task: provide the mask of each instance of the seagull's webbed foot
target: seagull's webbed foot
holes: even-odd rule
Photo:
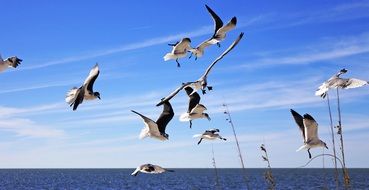
[[[198,57],[196,55],[195,57],[195,61],[196,61]]]
[[[221,47],[220,43],[218,42],[217,41],[217,46],[220,47]]]
[[[180,67],[180,62],[179,64],[178,59],[176,59],[177,67]]]
[[[189,125],[191,129],[192,127],[192,121],[190,119],[189,123],[191,124]]]
[[[213,89],[213,87],[211,86],[207,86],[207,88],[209,91]]]
[[[203,95],[206,94],[206,90],[202,90],[202,93]]]

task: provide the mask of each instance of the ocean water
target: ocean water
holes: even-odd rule
[[[102,190],[125,189],[151,189],[155,190],[166,189],[172,190],[177,189],[201,190],[204,189],[246,189],[244,178],[240,169],[218,169],[219,183],[220,187],[215,185],[215,169],[174,169],[176,172],[156,175],[144,174],[141,173],[135,177],[129,174],[135,169],[0,169],[0,189],[12,190],[21,189],[33,189],[37,190],[48,189],[64,189],[93,190],[97,189]],[[335,189],[335,184],[333,180],[334,169],[273,169],[273,174],[277,183],[276,189]],[[350,169],[349,172],[352,183],[351,189],[369,189],[369,169]],[[268,187],[263,177],[263,173],[266,169],[247,169],[246,172],[248,178],[250,189],[267,189]]]

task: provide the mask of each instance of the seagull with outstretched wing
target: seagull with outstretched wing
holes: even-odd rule
[[[369,84],[369,82],[364,80],[353,78],[340,78],[340,75],[347,73],[347,70],[345,69],[341,69],[339,72],[326,81],[316,90],[315,94],[316,96],[320,96],[323,98],[325,98],[329,90],[329,89],[336,88],[348,89],[352,88],[356,88],[364,86]]]
[[[9,67],[16,68],[23,60],[17,57],[18,56],[13,56],[8,58],[4,60],[2,58],[0,54],[0,72],[1,72],[9,68]]]
[[[328,148],[325,142],[321,141],[318,136],[318,124],[311,115],[307,114],[304,114],[304,116],[302,116],[292,109],[290,111],[292,115],[302,134],[304,145],[303,145],[296,151],[299,151],[303,149],[307,149],[309,156],[310,160],[312,158],[310,151],[311,148],[322,147]]]
[[[88,76],[81,87],[77,88],[78,87],[73,87],[67,94],[65,100],[72,107],[73,105],[73,111],[75,111],[79,105],[80,104],[85,100],[93,100],[97,98],[101,100],[99,92],[94,92],[93,87],[94,84],[100,72],[99,68],[97,63],[90,71],[89,75]]]
[[[208,109],[202,104],[200,104],[200,95],[196,92],[193,93],[193,89],[190,87],[188,86],[184,88],[189,98],[189,102],[188,109],[186,113],[181,114],[179,120],[183,122],[190,122],[190,129],[192,126],[192,120],[197,119],[203,118],[207,118],[210,122],[210,118],[208,114],[203,112]]]
[[[143,120],[145,126],[141,131],[139,138],[142,139],[146,137],[151,137],[163,141],[168,140],[169,136],[166,132],[165,132],[167,124],[171,121],[174,115],[173,109],[169,101],[165,101],[163,104],[163,110],[157,121],[153,121],[153,120],[133,110],[130,110],[134,113],[135,113],[140,116]]]
[[[137,175],[139,172],[143,173],[152,174],[158,174],[166,172],[174,172],[173,170],[165,169],[160,166],[151,164],[144,164],[139,166],[135,169],[135,171],[130,175],[134,176],[138,176]]]
[[[169,61],[167,60],[175,59],[177,64],[177,67],[180,67],[180,62],[179,64],[178,59],[182,58],[186,56],[188,51],[191,49],[192,49],[190,45],[191,41],[189,38],[183,38],[182,40],[174,44],[167,44],[173,47],[171,52],[166,54],[163,58],[164,58],[164,61]]]

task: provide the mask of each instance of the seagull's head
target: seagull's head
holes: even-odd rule
[[[182,42],[183,41],[185,41],[191,43],[191,42],[190,38],[183,38]]]
[[[210,122],[211,119],[208,113],[203,113],[203,116],[209,120]]]
[[[98,98],[99,99],[101,99],[100,94],[99,92],[94,92],[94,96]]]

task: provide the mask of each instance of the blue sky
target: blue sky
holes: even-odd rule
[[[215,141],[214,146],[218,167],[240,167],[231,129],[225,120],[222,105],[224,101],[228,104],[236,127],[246,167],[266,167],[261,159],[260,144],[264,142],[268,149],[272,167],[297,167],[308,161],[306,152],[294,152],[302,143],[299,132],[289,112],[290,107],[301,113],[310,113],[318,121],[321,140],[326,142],[332,152],[326,101],[314,96],[314,92],[321,83],[342,68],[349,69],[347,76],[369,80],[369,1],[288,1],[280,2],[240,1],[205,1],[192,0],[180,3],[148,1],[89,1],[89,3],[70,1],[4,1],[2,7],[1,56],[17,55],[25,61],[18,68],[0,73],[0,168],[100,168],[104,167],[119,168],[134,167],[143,163],[153,163],[168,167],[211,167],[211,142],[205,142],[198,146],[192,136],[209,128],[219,128],[228,142]],[[244,32],[245,36],[238,46],[215,66],[208,79],[214,90],[201,98],[202,103],[207,106],[212,120],[195,120],[191,130],[186,123],[178,122],[178,115],[186,111],[188,98],[181,92],[172,102],[176,115],[166,128],[171,140],[163,142],[148,138],[140,141],[137,137],[144,123],[129,110],[133,109],[156,119],[161,111],[162,107],[155,107],[156,103],[183,82],[197,79],[214,59],[224,51],[240,32]],[[342,91],[342,105],[347,167],[368,167],[369,149],[367,138],[369,134],[369,88],[364,88]],[[238,18],[237,28],[230,32],[220,48],[213,46],[207,49],[204,56],[196,61],[182,58],[182,67],[178,70],[174,61],[164,62],[162,57],[172,49],[165,44],[175,42],[183,37],[190,37],[194,47],[212,34],[212,20],[205,8],[206,3],[226,22],[234,16]],[[99,62],[101,73],[93,88],[101,93],[101,101],[84,102],[74,113],[64,101],[65,94],[71,87],[81,85],[95,62]],[[321,167],[321,160],[315,160],[310,167]],[[314,149],[313,155],[321,153],[322,149]],[[333,166],[329,158],[326,165]]]

